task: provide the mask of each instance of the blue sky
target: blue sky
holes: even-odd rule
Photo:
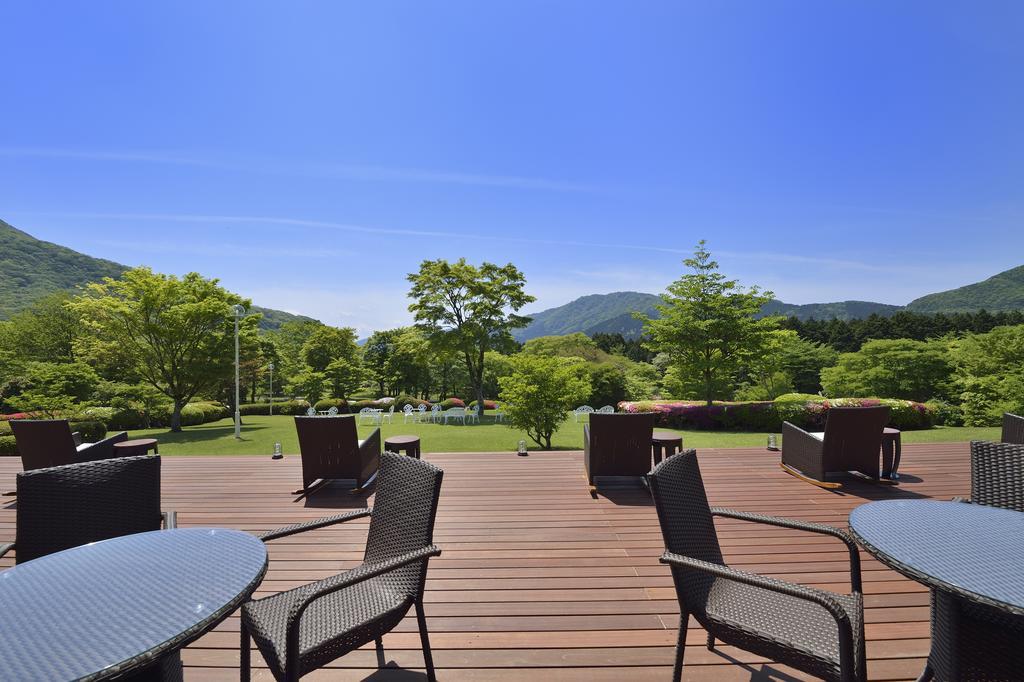
[[[1024,262],[1024,87],[1024,4],[1017,2],[701,2],[518,0],[504,2],[178,2],[8,3],[1,8],[0,217],[37,236],[95,255],[175,273],[197,270],[257,302],[368,331],[408,322],[405,276],[425,257],[513,262],[525,271],[537,311],[588,293],[634,289],[658,293],[684,270],[680,261],[703,237],[726,273],[797,303],[851,299],[904,303],[922,294],[971,282]]]

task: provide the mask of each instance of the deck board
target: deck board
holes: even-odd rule
[[[429,453],[423,456],[446,471],[434,536],[444,554],[430,563],[425,601],[438,675],[441,680],[660,680],[669,679],[678,614],[670,573],[656,561],[663,547],[653,506],[643,489],[610,489],[594,500],[588,493],[579,452],[552,452],[521,458],[511,453]],[[969,447],[962,443],[905,445],[899,487],[853,482],[837,492],[822,490],[785,474],[778,466],[778,455],[761,449],[706,449],[699,454],[711,504],[843,526],[855,506],[874,499],[965,496],[969,489]],[[258,531],[373,503],[335,484],[302,501],[289,494],[300,481],[300,459],[290,456],[276,462],[267,457],[165,457],[163,461],[163,508],[177,510],[179,526],[215,525]],[[922,668],[929,644],[927,589],[887,569],[862,552],[869,679],[888,680],[914,679]],[[726,561],[740,568],[832,590],[849,589],[846,549],[831,538],[723,519],[717,524]],[[270,543],[270,570],[257,595],[268,594],[323,577],[359,563],[368,523],[362,520]],[[703,631],[693,622],[688,633],[684,680],[806,679],[805,675],[729,646],[706,651]],[[420,647],[414,619],[407,619],[384,640],[388,661],[405,668],[377,671],[373,650],[354,651],[307,680],[423,680]],[[188,680],[237,680],[237,617],[232,617],[182,652]],[[15,514],[11,502],[0,503],[0,542],[14,539]],[[20,464],[16,458],[0,458],[0,488],[11,489]],[[254,651],[254,678],[272,679]],[[10,556],[0,560],[0,568],[13,564]]]

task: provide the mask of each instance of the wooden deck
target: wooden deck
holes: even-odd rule
[[[520,458],[512,454],[425,454],[425,458],[446,470],[435,538],[444,555],[431,561],[425,607],[440,680],[665,680],[670,678],[678,615],[670,574],[657,560],[663,546],[652,502],[642,489],[613,491],[594,500],[588,493],[579,452],[554,452]],[[778,469],[778,455],[759,449],[700,451],[701,463],[711,504],[845,526],[849,510],[866,501],[900,496],[949,498],[969,491],[968,444],[905,446],[900,487],[853,483],[836,494],[799,481]],[[313,518],[367,503],[336,486],[299,501],[289,494],[300,482],[298,457],[164,457],[163,468],[164,509],[176,509],[180,526],[225,526],[255,531]],[[911,679],[921,671],[928,648],[928,594],[922,586],[902,578],[864,555],[868,673],[871,680]],[[718,527],[727,561],[738,567],[842,592],[850,588],[844,547],[831,538],[725,520]],[[361,557],[367,522],[360,521],[270,543],[271,566],[259,593],[278,592],[356,564]],[[377,673],[373,649],[354,652],[308,679],[353,680],[423,680],[421,652],[413,618],[383,641],[391,668]],[[801,674],[727,646],[707,652],[701,628],[690,625],[684,679],[725,681],[732,680],[805,679]],[[234,616],[183,652],[187,680],[236,680],[238,621]],[[11,502],[0,504],[0,541],[13,540],[15,517]],[[20,466],[16,458],[0,458],[0,488],[11,489]],[[267,669],[256,667],[256,679],[271,679]],[[254,652],[253,665],[262,666],[262,658]]]

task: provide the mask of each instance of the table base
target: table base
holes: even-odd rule
[[[943,590],[933,589],[931,593],[931,632],[932,642],[927,665],[918,680],[935,680],[939,682],[966,680],[1004,680],[1019,679],[1024,667],[1024,619],[985,605],[963,599]]]

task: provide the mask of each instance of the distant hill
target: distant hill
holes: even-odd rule
[[[762,316],[773,315],[781,315],[787,317],[796,317],[802,320],[813,318],[819,320],[836,318],[841,320],[862,319],[874,314],[882,316],[890,316],[903,309],[901,306],[863,301],[846,301],[830,303],[798,304],[788,304],[777,300],[773,300],[764,306],[761,312]]]
[[[930,294],[914,300],[906,306],[907,310],[920,313],[935,313],[970,312],[984,309],[990,312],[1010,311],[1024,309],[1024,266],[1019,266],[995,275],[983,281],[946,291]]]
[[[629,338],[638,337],[643,325],[631,316],[634,311],[640,311],[650,315],[657,315],[654,305],[661,302],[661,298],[656,295],[638,292],[614,292],[616,293],[587,295],[561,306],[532,314],[532,321],[528,326],[513,331],[513,336],[521,342],[537,337],[582,332],[588,335],[599,332],[618,332]]]
[[[54,292],[73,289],[79,285],[108,277],[118,277],[128,268],[112,261],[90,257],[59,245],[39,240],[0,219],[0,319],[7,319],[12,314],[29,306],[36,300]]]
[[[130,267],[115,262],[90,256],[56,244],[40,240],[0,220],[0,320],[7,319],[13,314],[28,307],[39,298],[58,291],[73,291],[79,286],[108,277],[118,277]],[[259,327],[264,330],[274,330],[287,321],[312,319],[281,311],[253,306],[250,311],[264,313]]]

